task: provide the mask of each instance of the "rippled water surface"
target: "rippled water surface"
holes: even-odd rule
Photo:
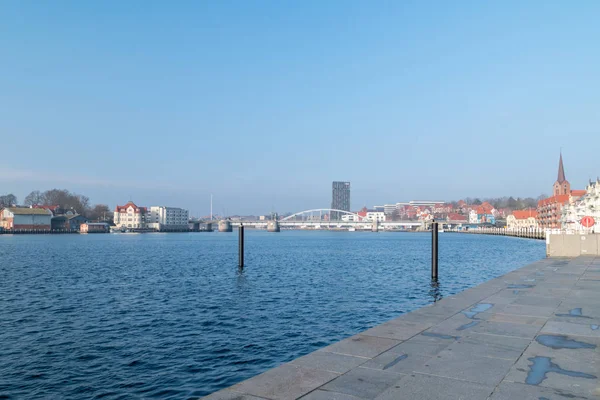
[[[205,395],[431,302],[435,295],[430,288],[430,235],[423,233],[381,233],[292,231],[274,233],[246,231],[246,268],[242,274],[237,269],[237,233],[74,235],[38,236],[34,235],[0,236],[0,398],[192,398]],[[544,242],[504,237],[441,233],[440,238],[440,293],[445,297],[544,257]]]

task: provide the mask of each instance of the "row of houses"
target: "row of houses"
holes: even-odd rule
[[[590,180],[585,190],[572,190],[569,181],[566,179],[562,156],[561,154],[559,160],[558,175],[553,187],[553,195],[538,202],[537,213],[537,223],[540,228],[545,229],[581,230],[586,229],[592,229],[595,231],[600,231],[600,200],[600,177],[593,181]]]
[[[61,215],[54,215],[52,206],[42,206],[22,207],[14,206],[3,208],[0,212],[0,228],[5,231],[73,231],[85,233],[100,232],[108,232],[108,224],[104,223],[90,223],[88,219],[81,215],[72,213]]]
[[[523,210],[513,212],[507,219],[507,228],[512,229],[531,228],[568,230],[575,231],[592,230],[600,233],[600,177],[594,181],[590,181],[584,190],[572,190],[569,182],[566,178],[562,157],[562,153],[559,159],[558,176],[552,188],[552,196],[539,201],[536,209]]]
[[[147,230],[166,231],[189,230],[189,211],[184,209],[172,207],[161,206],[141,207],[130,201],[122,206],[117,205],[114,211],[114,216],[113,221],[117,229]]]
[[[375,206],[372,211],[378,212],[382,212],[386,220],[412,220],[427,221],[433,219],[451,221],[457,223],[482,224],[495,224],[497,220],[505,219],[512,211],[508,209],[495,209],[493,205],[488,202],[484,202],[480,204],[468,204],[462,199],[456,204],[437,201],[417,201],[392,204],[387,204],[383,206]]]
[[[509,229],[557,229],[577,231],[592,229],[597,232],[600,232],[600,178],[594,182],[590,182],[584,191],[574,191],[570,194],[553,196],[542,200],[539,203],[538,209],[531,209],[515,211],[507,217],[506,224]]]
[[[29,207],[16,206],[3,208],[0,212],[0,227],[5,231],[73,231],[85,233],[109,231],[109,225],[105,223],[91,223],[85,216],[69,211],[63,214],[58,214],[59,206],[38,205]],[[122,206],[117,205],[114,212],[114,225],[119,229],[167,231],[189,230],[189,212],[183,209],[163,206],[139,207],[131,201]]]
[[[401,220],[416,220],[427,221],[432,219],[443,220],[452,224],[484,224],[496,225],[500,223],[510,229],[550,229],[577,230],[592,229],[600,233],[600,177],[594,181],[590,181],[585,190],[572,190],[570,184],[566,178],[561,154],[559,158],[559,166],[557,179],[553,186],[551,196],[538,202],[537,207],[523,210],[495,209],[493,205],[486,201],[479,205],[469,204],[462,200],[455,204],[433,201],[413,201],[406,203],[387,204],[383,206],[376,206],[373,211],[381,213],[381,220],[395,217]]]

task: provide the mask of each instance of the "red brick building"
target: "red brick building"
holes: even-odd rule
[[[560,229],[561,227],[560,223],[562,207],[569,202],[571,198],[577,199],[585,194],[586,190],[571,190],[570,184],[566,179],[562,157],[561,153],[559,160],[558,176],[556,181],[553,186],[553,196],[539,201],[537,209],[538,216],[537,216],[539,227],[547,229]]]

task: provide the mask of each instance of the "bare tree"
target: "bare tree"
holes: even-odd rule
[[[4,195],[0,196],[0,206],[5,207],[11,206],[17,204],[17,197],[13,194],[6,194],[8,195]]]
[[[59,212],[64,212],[71,211],[80,214],[85,215],[89,212],[90,204],[89,197],[82,195],[72,193],[65,189],[53,189],[45,191],[42,195],[43,199],[43,204],[50,205],[58,205],[60,209]]]
[[[76,210],[79,214],[83,214],[84,215],[88,213],[90,208],[90,201],[89,197],[82,195],[74,195],[74,196],[77,200],[79,204],[77,205],[76,206]]]
[[[38,190],[35,190],[25,197],[24,201],[24,205],[31,206],[36,205],[40,205],[44,204],[44,197],[42,193]]]
[[[113,214],[110,210],[107,205],[103,204],[97,204],[89,211],[88,218],[93,219],[91,220],[108,221],[112,221]]]

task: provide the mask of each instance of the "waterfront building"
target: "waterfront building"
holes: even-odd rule
[[[449,213],[446,217],[445,219],[447,223],[454,224],[463,224],[468,222],[468,217],[462,214],[454,213]]]
[[[0,214],[0,225],[6,230],[44,230],[51,231],[51,226],[52,213],[50,210],[38,208],[10,207],[5,207]]]
[[[331,209],[343,210],[344,211],[350,211],[350,182],[346,182],[334,181],[332,184],[332,198]],[[333,211],[331,214],[331,220],[339,220],[341,216],[339,214],[341,213]]]
[[[68,228],[66,229],[75,230],[80,230],[80,226],[88,221],[88,219],[82,215],[78,214],[74,214],[70,215],[67,215],[67,224]]]
[[[477,223],[486,223],[495,224],[496,216],[496,211],[494,207],[488,202],[483,202],[480,206],[479,205],[475,211],[477,215]]]
[[[153,229],[160,231],[171,230],[188,230],[189,212],[187,210],[180,208],[160,206],[151,206],[148,214],[146,220],[147,227]]]
[[[67,214],[59,215],[52,217],[51,222],[51,230],[80,230],[80,226],[88,221],[87,217],[77,214],[71,214]]]
[[[418,214],[417,207],[416,207],[409,205],[404,205],[400,214],[400,219],[403,220],[414,220],[418,218]]]
[[[372,210],[368,210],[366,213],[366,218],[364,219],[370,221],[385,222],[386,220],[386,216],[384,212]]]
[[[358,215],[348,214],[344,214],[341,216],[341,220],[344,222],[358,222],[363,220],[364,219],[357,216]]]
[[[537,217],[537,210],[533,209],[529,209],[525,210],[516,210],[511,213],[506,219],[507,229],[511,230],[526,229],[534,229],[538,228]]]
[[[553,196],[539,201],[537,209],[538,215],[538,223],[541,228],[548,229],[557,229],[561,228],[561,224],[562,210],[563,206],[571,201],[575,201],[585,194],[586,190],[571,190],[570,182],[566,180],[563,163],[562,154],[560,154],[557,180],[553,186]]]
[[[414,206],[423,206],[432,207],[439,204],[443,204],[445,202],[441,201],[437,201],[419,200],[412,200],[407,204]]]
[[[51,211],[53,215],[57,215],[60,214],[60,206],[58,205],[33,205],[32,208],[45,209]]]
[[[584,217],[592,217],[596,224],[591,228],[595,232],[600,232],[600,177],[594,182],[590,182],[586,188],[586,193],[577,200],[572,195],[569,200],[563,207],[561,211],[561,225],[563,229],[570,229],[578,231],[582,231],[590,228],[585,227],[580,223]]]
[[[80,229],[80,233],[108,233],[110,228],[108,223],[104,223],[100,222],[102,223],[85,223],[81,224]]]
[[[148,212],[146,207],[139,207],[130,200],[128,203],[122,206],[117,205],[114,212],[114,223],[117,228],[135,228],[137,229],[146,228],[146,221]]]
[[[424,220],[428,220],[432,218],[433,218],[433,214],[431,212],[429,208],[423,207],[418,207],[416,208],[417,214],[417,218],[422,221]]]
[[[412,200],[408,202],[399,202],[395,204],[396,208],[395,213],[399,220],[407,220],[422,219],[426,216],[431,214],[445,218],[446,214],[452,211],[452,207],[440,201],[418,200]],[[389,215],[386,211],[386,215]]]
[[[393,215],[396,211],[396,204],[386,204],[383,206],[383,210],[386,215]]]
[[[51,218],[51,230],[67,230],[67,216],[63,215],[59,215]]]
[[[452,204],[442,203],[438,203],[440,204],[435,204],[432,208],[432,212],[435,216],[442,215],[445,217],[448,214],[453,212],[453,208]]]
[[[469,215],[468,220],[470,224],[477,224],[478,222],[478,215],[476,211],[477,210],[471,209],[469,212],[468,217]]]

